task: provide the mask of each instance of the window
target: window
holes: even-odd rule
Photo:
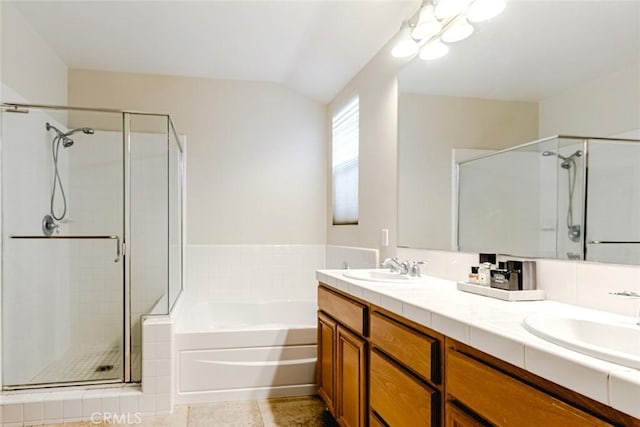
[[[359,136],[359,98],[357,96],[333,116],[332,123],[332,157],[333,197],[333,225],[358,224],[358,188]]]

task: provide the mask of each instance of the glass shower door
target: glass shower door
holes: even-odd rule
[[[607,140],[589,139],[589,153],[587,211],[586,261],[607,262],[623,264],[640,265],[640,143],[632,140]]]
[[[4,109],[2,115],[2,362],[2,381],[5,389],[11,389],[56,384],[119,382],[124,380],[124,263],[121,251],[124,226],[124,157],[121,114],[29,108],[28,112],[8,112]]]

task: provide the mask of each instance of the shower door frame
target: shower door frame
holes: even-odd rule
[[[121,114],[122,126],[122,144],[123,210],[122,237],[119,243],[119,250],[123,264],[122,278],[123,306],[122,332],[123,346],[121,379],[97,380],[85,380],[42,384],[5,386],[2,376],[2,369],[0,369],[0,390],[20,390],[89,385],[132,383],[132,329],[131,258],[128,250],[131,240],[131,115],[163,117],[167,119],[167,146],[170,147],[170,132],[173,132],[182,160],[184,153],[184,148],[175,130],[169,114],[128,110],[36,104],[0,102],[3,112],[28,113],[30,109],[43,110],[54,110],[117,114]],[[184,213],[182,204],[184,199],[184,176],[180,176],[180,237],[181,247],[184,243]],[[167,285],[168,313],[172,307],[170,299],[169,280],[167,275]],[[182,289],[183,255],[181,249],[180,256],[181,275],[179,295]],[[2,354],[5,349],[0,346],[0,362],[2,362]],[[0,255],[4,250],[3,244],[0,240]],[[2,296],[1,290],[5,283],[0,286],[0,299]],[[4,231],[0,221],[0,233]],[[0,136],[0,148],[2,143]]]

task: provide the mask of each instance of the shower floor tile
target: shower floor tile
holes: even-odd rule
[[[117,346],[106,350],[102,349],[78,349],[67,352],[64,356],[53,362],[31,379],[30,384],[59,383],[66,382],[85,381],[118,380],[122,378],[122,352]],[[140,366],[140,352],[132,353],[132,372],[139,372]]]

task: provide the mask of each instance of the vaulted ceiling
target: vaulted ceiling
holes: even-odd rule
[[[280,83],[314,99],[324,102],[331,100],[398,30],[402,21],[418,8],[420,1],[380,0],[357,1],[303,0],[277,1],[96,1],[15,1],[11,2],[70,68],[90,69],[273,82]]]

